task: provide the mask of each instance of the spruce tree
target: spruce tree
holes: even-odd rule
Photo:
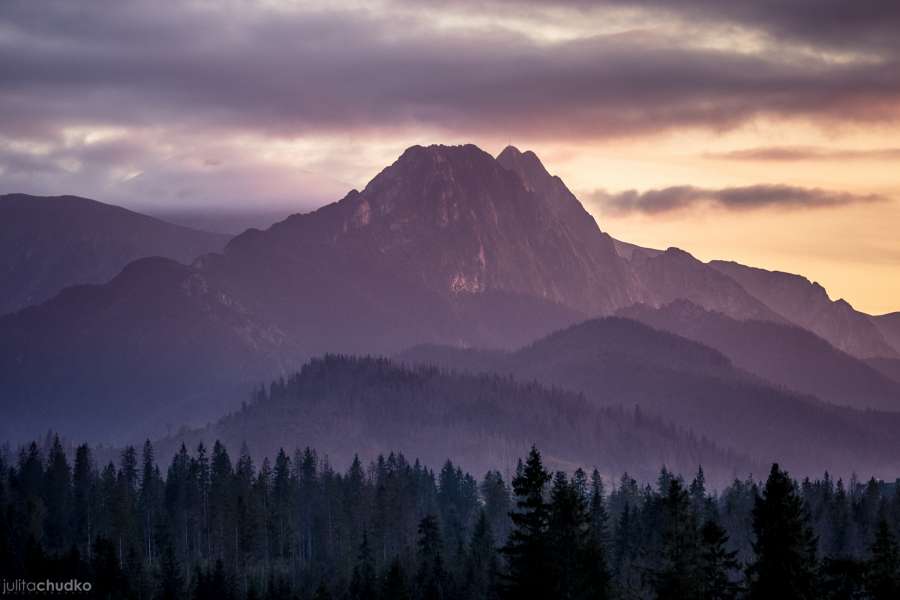
[[[44,495],[47,512],[45,522],[46,545],[49,551],[60,552],[68,548],[69,540],[69,519],[72,488],[71,490],[72,476],[65,452],[58,436],[54,436],[48,457],[44,480],[45,490]]]
[[[465,577],[466,598],[489,600],[495,599],[498,592],[497,585],[497,578],[499,571],[499,562],[492,532],[487,516],[486,510],[482,509],[476,522],[466,558]]]
[[[377,596],[376,587],[376,577],[374,563],[369,543],[367,534],[364,530],[362,540],[357,557],[357,562],[354,568],[349,589],[349,600],[376,600]]]
[[[495,543],[501,546],[505,544],[511,527],[510,512],[512,506],[509,489],[500,471],[488,471],[479,487],[484,504],[484,510],[492,531]]]
[[[900,598],[900,548],[885,518],[880,518],[876,532],[874,541],[870,549],[871,556],[866,565],[866,590],[873,600],[884,600]]]
[[[410,595],[406,576],[399,557],[395,557],[392,561],[382,581],[380,593],[380,600],[410,600]]]
[[[441,536],[437,518],[433,515],[427,515],[420,523],[418,529],[419,536],[418,545],[418,552],[419,566],[416,577],[416,586],[418,597],[422,600],[442,600],[446,598],[449,587],[449,578],[443,559],[443,541]]]
[[[167,545],[162,555],[158,577],[159,578],[157,599],[162,600],[180,600],[184,595],[184,580],[181,573],[181,568],[176,559],[174,550],[171,545]]]
[[[652,586],[657,598],[692,598],[698,596],[698,585],[699,541],[695,514],[691,509],[690,497],[680,478],[669,476],[665,478],[668,488],[661,500],[662,542],[660,566],[653,571],[651,576]]]
[[[740,586],[736,581],[740,566],[736,558],[737,551],[729,551],[727,547],[728,536],[724,529],[715,521],[711,519],[705,522],[700,533],[700,545],[699,561],[697,571],[698,578],[699,598],[706,600],[733,600],[740,592]]]
[[[590,513],[591,529],[597,544],[605,549],[610,545],[609,516],[606,505],[604,484],[601,476],[598,470],[594,469],[591,476],[589,509]]]
[[[761,600],[804,600],[813,598],[815,594],[816,560],[816,539],[810,527],[808,512],[791,479],[776,463],[772,467],[762,495],[757,497],[753,510],[753,528],[755,535],[753,546],[755,560],[748,572],[750,598]]]
[[[544,496],[546,487],[551,477],[544,467],[539,451],[533,445],[526,461],[512,481],[512,485],[516,500],[516,510],[511,513],[513,528],[503,551],[507,558],[508,568],[504,584],[504,596],[511,599],[525,600],[551,598],[553,591],[546,573],[550,557],[549,540],[549,508]]]
[[[91,555],[92,545],[97,526],[95,516],[97,508],[97,482],[90,450],[86,443],[77,447],[73,475],[73,503],[74,541],[84,552],[89,559]]]

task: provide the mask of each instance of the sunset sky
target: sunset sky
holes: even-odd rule
[[[900,310],[900,1],[828,0],[725,2],[718,0],[576,0],[548,3],[525,0],[314,2],[157,2],[5,0],[0,6],[0,193],[75,194],[150,212],[217,210],[235,212],[307,211],[364,184],[411,144],[472,142],[495,154],[508,144],[536,151],[550,171],[560,175],[609,233],[620,239],[653,247],[679,246],[702,259],[722,258],[806,275],[863,311],[878,313]]]

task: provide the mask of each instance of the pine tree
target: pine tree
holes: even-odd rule
[[[58,436],[54,436],[48,458],[44,481],[45,488],[44,497],[47,510],[46,519],[46,546],[50,551],[59,552],[68,548],[69,516],[72,490],[71,485],[72,480],[71,471],[65,453]]]
[[[319,584],[313,597],[313,600],[332,600],[332,596],[327,586],[323,582]]]
[[[171,545],[167,545],[162,555],[158,577],[159,580],[158,585],[159,591],[157,597],[160,600],[180,600],[184,595],[184,581],[181,573],[181,569],[176,559],[174,550]]]
[[[153,446],[148,438],[144,443],[142,459],[142,475],[138,499],[141,515],[141,526],[143,537],[143,549],[145,558],[151,566],[155,559],[156,550],[155,545],[155,536],[157,528],[157,520],[160,507],[162,482],[159,477],[154,460]]]
[[[479,487],[484,504],[484,508],[495,542],[500,546],[505,545],[511,526],[510,514],[511,506],[510,490],[499,471],[488,471]]]
[[[495,599],[498,592],[497,578],[499,571],[499,562],[492,532],[486,512],[483,508],[475,524],[466,559],[465,578],[466,594],[468,598],[490,600]]]
[[[73,503],[74,541],[90,560],[93,541],[96,531],[96,524],[97,482],[90,450],[86,443],[77,448],[73,476]]]
[[[604,550],[593,530],[586,497],[587,490],[583,474],[569,482],[564,473],[558,472],[554,478],[549,509],[549,543],[550,551],[549,576],[554,589],[554,598],[573,599],[604,598],[608,596],[609,575]]]
[[[874,600],[884,600],[900,598],[900,548],[885,519],[880,518],[874,540],[870,550],[871,557],[866,566],[866,590]]]
[[[727,534],[723,528],[713,520],[707,520],[700,531],[701,543],[697,572],[699,588],[699,598],[706,600],[731,600],[737,597],[741,587],[735,580],[739,570],[739,564],[736,559],[737,551],[728,551],[727,546]]]
[[[407,580],[399,557],[395,557],[392,561],[387,571],[382,580],[380,596],[380,600],[409,600],[410,598]]]
[[[118,551],[116,544],[106,538],[100,537],[95,540],[91,554],[92,592],[93,597],[104,600],[112,600],[130,597],[130,582],[126,576],[117,557]]]
[[[652,574],[652,586],[657,598],[692,598],[698,596],[698,582],[699,543],[696,519],[691,508],[690,497],[680,478],[668,476],[664,480],[668,482],[668,488],[661,500],[662,535],[661,564]]]
[[[689,493],[692,511],[699,520],[706,520],[708,510],[707,503],[705,474],[701,465],[689,487]]]
[[[591,529],[595,539],[595,543],[604,548],[608,547],[610,543],[609,516],[606,506],[604,483],[598,470],[594,469],[591,476],[590,493],[590,502],[589,506],[591,525]]]
[[[356,566],[354,568],[349,589],[349,596],[350,600],[376,600],[377,596],[376,587],[376,577],[374,563],[371,550],[369,544],[367,532],[363,531],[363,539],[359,549]]]
[[[549,561],[549,508],[544,497],[546,487],[551,477],[544,468],[539,451],[533,445],[526,461],[512,481],[512,485],[516,500],[516,510],[510,514],[513,525],[507,544],[503,550],[508,562],[508,571],[504,584],[504,596],[511,599],[525,600],[550,598],[554,594],[545,570]]]
[[[753,510],[753,527],[756,538],[753,547],[756,558],[749,571],[749,590],[751,599],[770,600],[806,600],[814,597],[816,569],[816,540],[810,527],[808,513],[789,476],[775,463],[772,468],[761,497],[757,497]]]
[[[449,577],[444,564],[442,548],[443,544],[437,518],[433,515],[427,515],[420,523],[418,529],[418,554],[419,566],[416,578],[416,586],[418,597],[422,600],[442,600],[447,597],[449,585]]]
[[[133,446],[129,446],[122,452],[119,471],[116,476],[116,494],[113,507],[113,523],[118,551],[119,562],[124,566],[126,562],[126,557],[133,545],[138,544],[137,537],[136,505],[138,476],[136,452]]]

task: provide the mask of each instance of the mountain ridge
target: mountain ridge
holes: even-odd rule
[[[0,291],[0,315],[48,300],[69,285],[107,282],[133,260],[148,256],[158,255],[186,262],[201,254],[222,249],[230,236],[209,233],[172,224],[125,208],[75,196],[55,196],[43,197],[24,194],[0,194]]]

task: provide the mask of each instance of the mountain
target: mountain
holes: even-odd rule
[[[866,364],[877,370],[885,376],[894,381],[900,383],[900,359],[884,358],[871,358],[869,359],[865,359]]]
[[[175,225],[118,207],[75,196],[38,197],[21,194],[0,195],[0,291],[0,314],[11,312],[49,299],[65,287],[76,284],[105,282],[121,271],[126,264],[138,258],[150,256],[162,256],[188,263],[199,255],[222,250],[230,236],[208,233]]]
[[[887,410],[900,410],[900,385],[869,364],[835,348],[813,333],[794,325],[756,320],[736,320],[719,313],[707,311],[687,301],[679,300],[658,309],[637,305],[622,310],[618,314],[702,343],[723,353],[739,368],[760,376],[772,383],[840,405]]]
[[[864,411],[835,406],[773,386],[735,367],[724,354],[691,340],[624,318],[607,318],[588,321],[559,331],[515,352],[479,353],[477,360],[467,356],[471,351],[430,346],[405,351],[396,358],[410,364],[435,364],[445,368],[473,372],[486,369],[526,381],[582,393],[595,406],[639,406],[641,410],[699,433],[717,445],[764,463],[777,460],[799,473],[814,473],[826,469],[833,473],[859,472],[893,477],[898,467],[900,413]]]
[[[159,435],[165,424],[201,423],[237,406],[252,386],[300,368],[307,359],[327,353],[392,354],[418,344],[514,349],[586,319],[609,314],[638,302],[659,308],[681,298],[736,319],[753,319],[784,323],[794,320],[732,276],[673,247],[663,252],[625,247],[605,234],[558,177],[549,174],[535,154],[508,147],[496,158],[474,146],[412,146],[360,190],[310,213],[293,215],[265,230],[251,229],[230,240],[221,252],[201,254],[188,266],[156,261],[136,261],[107,285],[70,288],[46,303],[0,319],[0,398],[13,408],[3,430],[28,439],[47,429],[38,414],[89,439],[112,440],[145,427],[146,434]],[[644,383],[620,380],[621,397],[640,401]],[[138,421],[122,406],[135,407],[148,418]],[[95,421],[79,410],[82,404],[102,416]],[[708,375],[690,373],[691,385],[700,385]],[[867,315],[862,324],[877,332]],[[629,364],[638,365],[642,359],[635,354]]]
[[[685,299],[705,308],[717,311],[739,319],[758,319],[784,322],[784,318],[777,314],[763,302],[752,296],[738,283],[730,277],[710,267],[686,252],[677,248],[670,248],[661,253],[632,252],[629,264],[637,280],[639,288],[635,296],[639,298],[641,303],[653,306],[661,306],[679,299]]]
[[[447,459],[477,473],[499,468],[509,474],[515,472],[516,460],[533,444],[538,444],[548,464],[565,470],[599,467],[604,475],[616,477],[624,470],[647,481],[656,476],[661,463],[679,472],[692,472],[700,462],[711,479],[723,484],[758,465],[663,422],[629,410],[598,408],[577,394],[509,380],[496,375],[468,375],[424,367],[406,368],[383,359],[328,356],[308,362],[297,375],[276,383],[238,411],[202,429],[183,431],[154,445],[162,457],[174,454],[182,443],[193,449],[200,441],[209,444],[218,439],[235,451],[245,444],[256,456],[274,456],[281,447],[289,449],[302,445],[316,447],[333,464],[348,464],[358,451],[364,460],[392,452],[414,453],[427,464],[438,464]]]
[[[850,304],[843,300],[832,301],[823,287],[799,275],[750,267],[733,262],[712,261],[708,264],[713,268],[737,281],[742,287],[785,319],[809,330],[831,343],[835,347],[859,358],[882,357],[900,358],[900,351],[891,345],[870,316],[855,310]]]
[[[404,273],[407,285],[416,285],[453,303],[460,298],[488,293],[502,293],[533,298],[586,314],[606,312],[628,301],[627,273],[610,240],[558,179],[552,180],[558,185],[538,187],[554,190],[548,197],[525,184],[522,177],[476,146],[453,146],[410,147],[397,161],[374,178],[362,192],[353,191],[340,201],[309,214],[295,215],[263,232],[249,232],[234,239],[225,250],[226,257],[235,260],[262,255],[294,259],[299,253],[350,254],[357,261],[365,259],[381,269]],[[508,147],[501,156],[505,161],[519,152]],[[541,180],[536,172],[530,171],[530,181]],[[533,168],[550,177],[538,162]]]
[[[900,353],[900,311],[892,313],[870,317],[871,322],[875,324],[876,327],[891,347]]]
[[[35,433],[53,429],[78,438],[123,442],[209,416],[233,408],[235,399],[248,396],[253,385],[278,373],[284,364],[300,362],[294,344],[278,328],[261,324],[234,299],[212,285],[202,272],[168,259],[156,257],[134,261],[107,284],[70,287],[48,302],[0,318],[0,386],[2,390],[4,419],[0,422],[0,439],[19,440]]]

